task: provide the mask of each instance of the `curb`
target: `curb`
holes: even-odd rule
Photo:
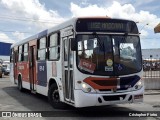
[[[144,95],[160,95],[160,93],[144,93]]]

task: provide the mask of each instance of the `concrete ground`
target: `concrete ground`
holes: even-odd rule
[[[112,120],[119,119],[124,120],[129,119],[133,120],[137,119],[148,120],[160,120],[160,90],[146,90],[145,93],[144,98],[144,102],[142,103],[130,104],[124,104],[112,105],[101,107],[92,107],[80,109],[77,109],[73,107],[69,107],[69,106],[65,109],[56,109],[52,108],[50,104],[48,102],[47,97],[41,95],[35,94],[31,94],[29,91],[21,92],[17,89],[17,86],[11,83],[8,76],[4,76],[3,78],[0,78],[0,116],[2,116],[2,112],[6,111],[11,112],[17,112],[15,111],[22,112],[26,112],[24,111],[31,112],[39,112],[46,115],[51,116],[49,117],[35,118],[29,117],[31,118],[27,118],[11,117],[13,118],[7,117],[0,117],[0,120],[30,120],[49,120],[47,119],[55,120],[53,119],[60,120],[65,120],[63,119],[72,120],[82,120],[80,119],[89,120],[98,120],[105,119],[103,120],[110,119],[114,119]],[[146,117],[129,116],[132,114],[145,114],[146,112],[154,116]],[[157,114],[157,117],[156,115],[155,117],[153,113]]]

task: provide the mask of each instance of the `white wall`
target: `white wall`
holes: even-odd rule
[[[147,59],[150,58],[151,54],[152,55],[152,59],[160,59],[160,48],[158,49],[142,49],[142,57],[143,59]]]

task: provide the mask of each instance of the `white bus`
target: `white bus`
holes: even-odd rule
[[[56,108],[60,107],[65,103],[76,107],[99,106],[115,104],[142,102],[143,98],[144,89],[142,77],[142,61],[141,48],[139,34],[136,23],[129,20],[117,19],[113,19],[105,17],[81,17],[79,18],[74,18],[57,26],[39,33],[24,40],[19,41],[11,46],[11,70],[10,77],[13,82],[18,85],[19,90],[28,89],[35,93],[38,93],[47,96],[52,106]]]

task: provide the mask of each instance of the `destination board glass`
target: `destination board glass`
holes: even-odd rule
[[[79,32],[108,32],[125,33],[131,33],[138,34],[138,31],[136,23],[132,21],[117,19],[108,19],[103,18],[103,19],[101,18],[97,19],[93,18],[83,19],[85,18],[81,18],[77,20],[76,27],[76,31]]]

